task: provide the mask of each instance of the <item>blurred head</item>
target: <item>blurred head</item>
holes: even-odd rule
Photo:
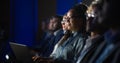
[[[85,26],[86,22],[86,15],[85,15],[87,8],[88,7],[83,4],[79,4],[75,6],[70,9],[67,14],[67,20],[66,20],[68,25],[68,29],[72,31],[79,31],[85,29],[86,24]]]
[[[61,28],[62,26],[61,27],[62,16],[57,16],[59,15],[55,16],[52,16],[49,23],[48,29],[51,31],[55,31]]]
[[[98,19],[101,17],[99,17],[101,14],[102,8],[102,4],[99,0],[98,2],[94,2],[91,4],[93,12],[95,16],[93,17],[88,17],[87,24],[87,32],[93,32],[97,34],[102,34],[108,29],[105,27],[101,24],[100,24]]]
[[[48,29],[48,22],[45,20],[41,22],[41,27],[43,31],[47,31]]]
[[[102,8],[101,15],[99,17],[99,23],[105,26],[105,27],[114,28],[120,28],[120,24],[119,20],[120,22],[120,17],[119,16],[120,12],[119,5],[120,5],[119,0],[103,0],[100,2],[104,3],[102,4],[103,10]]]

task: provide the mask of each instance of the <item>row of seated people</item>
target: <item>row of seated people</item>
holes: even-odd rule
[[[119,63],[120,51],[119,52],[120,46],[120,42],[119,44],[120,38],[120,28],[119,18],[116,14],[118,15],[119,13],[118,8],[116,8],[118,4],[118,0],[117,1],[109,0],[100,0],[93,4],[92,4],[94,8],[93,9],[94,15],[96,16],[92,17],[88,17],[88,19],[85,18],[87,18],[86,14],[87,6],[81,3],[74,6],[64,15],[62,20],[58,20],[55,18],[50,19],[50,23],[57,21],[62,24],[62,31],[60,28],[58,29],[59,25],[58,27],[56,23],[57,28],[56,26],[57,32],[55,29],[54,31],[59,33],[57,34],[59,35],[54,34],[57,36],[51,38],[45,45],[41,47],[43,51],[39,53],[39,56],[34,56],[33,59],[36,63]],[[55,26],[55,24],[50,24],[48,25]],[[58,32],[59,29],[62,32]]]

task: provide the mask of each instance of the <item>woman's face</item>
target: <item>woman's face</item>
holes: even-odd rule
[[[66,21],[67,20],[66,16],[67,18],[66,14],[64,17],[63,15],[63,19],[61,23],[62,25],[63,30],[68,30],[68,25]]]
[[[79,30],[81,23],[79,20],[81,19],[79,18],[76,16],[75,17],[74,10],[70,10],[69,12],[68,10],[67,17],[67,22],[66,22],[68,25],[68,29],[72,31]]]

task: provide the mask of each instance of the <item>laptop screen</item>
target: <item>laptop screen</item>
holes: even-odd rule
[[[10,42],[10,45],[15,55],[18,62],[23,63],[33,63],[32,58],[32,54],[31,56],[29,48],[25,45],[12,42]]]

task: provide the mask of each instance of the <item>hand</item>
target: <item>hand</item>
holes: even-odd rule
[[[54,60],[52,58],[46,57],[34,56],[32,57],[33,61],[43,63],[54,63]]]
[[[39,56],[34,56],[32,57],[33,61],[35,61],[41,57]]]

